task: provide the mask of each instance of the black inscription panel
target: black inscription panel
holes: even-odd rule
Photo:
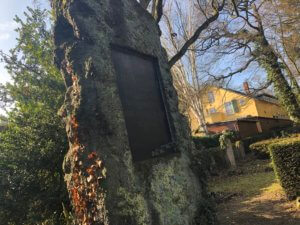
[[[152,57],[143,55],[131,50],[121,48],[113,47],[112,56],[117,74],[118,86],[123,109],[125,117],[126,126],[133,158],[134,161],[139,161],[147,159],[167,153],[173,149],[170,145],[172,145],[172,138],[171,131],[168,120],[166,108],[164,104],[163,97],[161,90],[157,61]]]

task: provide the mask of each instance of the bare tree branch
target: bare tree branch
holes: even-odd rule
[[[152,10],[152,14],[154,18],[155,19],[157,24],[159,23],[162,17],[163,13],[163,0],[153,0]]]
[[[233,72],[230,72],[229,74],[221,76],[218,76],[210,74],[210,77],[211,75],[214,79],[214,80],[218,81],[225,80],[225,79],[233,77],[233,76],[242,72],[248,68],[251,63],[255,61],[255,58],[252,58],[246,62],[244,66],[240,67],[240,68]]]
[[[225,3],[225,0],[223,0],[222,4],[216,9],[214,15],[210,17],[200,26],[198,28],[190,39],[185,42],[185,43],[179,51],[179,52],[172,57],[169,62],[169,68],[170,68],[186,53],[189,48],[199,37],[202,32],[209,27],[209,25],[218,19],[220,12],[224,7]]]
[[[40,76],[44,75],[38,70],[39,69],[33,67],[29,67],[29,66],[23,63],[19,60],[18,60],[12,56],[5,53],[1,50],[0,51],[0,55],[3,59],[5,62],[9,62],[14,65],[26,70],[34,73]]]

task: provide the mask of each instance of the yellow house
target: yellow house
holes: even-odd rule
[[[208,130],[213,133],[219,133],[226,129],[234,130],[240,132],[242,136],[247,136],[266,131],[274,128],[291,125],[292,124],[286,112],[279,105],[276,97],[268,94],[264,94],[254,95],[249,92],[248,84],[244,83],[245,93],[230,89],[217,87],[213,86],[208,88],[206,92],[202,95],[201,100],[203,107],[203,111]],[[192,111],[189,113],[191,128],[194,133],[199,130],[200,125],[195,115]]]

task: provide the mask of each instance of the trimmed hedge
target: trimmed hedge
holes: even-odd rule
[[[292,137],[300,137],[300,134],[294,134],[289,137],[283,138],[279,138],[269,139],[257,142],[249,146],[249,150],[254,153],[257,157],[257,158],[262,159],[266,159],[270,158],[270,154],[269,149],[268,150],[269,145],[274,144],[274,143],[286,140],[288,140]]]
[[[276,176],[284,190],[289,200],[297,199],[295,198],[300,195],[300,136],[291,138],[280,141],[270,145],[269,148],[273,164],[274,169]]]
[[[300,131],[300,126],[296,126],[298,127],[279,128],[274,128],[271,132],[263,133],[253,136],[242,139],[245,148],[245,152],[248,153],[251,151],[250,146],[251,144],[262,141],[272,138],[272,139],[277,138],[282,138],[292,136],[298,133],[299,135]]]
[[[269,140],[260,141],[250,145],[249,147],[250,151],[254,153],[255,154],[257,158],[262,159],[267,159],[271,156],[270,155],[268,147],[271,143],[272,144],[279,141],[281,139],[267,139]]]
[[[244,144],[245,150],[246,154],[247,153],[251,152],[250,145],[257,142],[272,138],[274,138],[274,135],[271,133],[264,133],[262,134],[261,134],[245,138],[242,140]]]

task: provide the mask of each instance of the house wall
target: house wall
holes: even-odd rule
[[[277,120],[267,120],[261,119],[258,124],[253,123],[246,125],[248,123],[246,121],[243,125],[241,121],[239,124],[239,128],[243,130],[242,132],[246,134],[248,133],[252,134],[260,132],[268,131],[275,127],[280,127],[289,125],[291,122],[287,114],[278,104],[270,103],[266,101],[260,100],[243,95],[236,92],[220,88],[215,87],[211,87],[206,90],[202,95],[203,96],[201,100],[204,107],[204,112],[206,123],[212,125],[216,123],[231,121],[235,121],[242,118],[254,117],[261,118],[259,117],[274,119],[272,118],[276,118]],[[232,115],[227,115],[225,108],[225,102],[230,102],[236,99],[238,111],[233,113]],[[191,129],[193,134],[199,129],[200,125],[196,117],[192,111],[190,111],[189,116]],[[218,133],[226,129],[233,128],[226,125],[219,125],[213,126],[209,126],[209,131]],[[214,102],[209,102],[208,92],[212,92],[214,96]],[[215,109],[215,113],[210,113],[210,111],[213,107]],[[285,119],[283,120],[278,120],[278,119]]]
[[[277,104],[275,104],[269,103],[265,101],[255,100],[255,104],[257,109],[258,116],[261,117],[274,118],[285,119],[289,119],[287,112],[283,109]]]
[[[211,133],[216,133],[214,134],[220,133],[225,130],[230,130],[239,132],[239,133],[242,138],[258,134],[259,133],[260,133],[257,126],[257,122],[255,121],[230,121],[222,123],[210,124],[208,126],[208,131]]]
[[[222,123],[209,124],[208,127],[208,131],[212,133],[220,133],[225,130],[229,130],[238,131],[241,137],[243,138],[251,136],[256,135],[263,132],[269,132],[276,128],[291,126],[292,126],[292,121],[283,119],[265,118],[257,117],[255,117],[248,120],[246,119],[234,121],[230,121]]]
[[[260,133],[258,126],[258,122],[254,121],[238,121],[238,130],[241,137],[243,138],[255,135],[259,133]]]
[[[218,88],[212,87],[214,88],[210,88],[207,92],[212,91],[214,95],[215,101],[211,103],[208,101],[208,97],[205,93],[204,96],[202,100],[203,101],[206,120],[207,123],[212,123],[230,121],[249,116],[258,116],[258,113],[256,107],[255,100],[246,96],[220,88]],[[227,102],[232,102],[230,101],[235,100],[237,101],[238,111],[231,115],[227,115],[224,104]],[[209,111],[212,107],[216,109],[216,113],[210,114]],[[241,104],[241,100],[244,101],[244,105]]]
[[[207,128],[210,133],[214,133],[215,134],[220,133],[225,130],[229,130],[238,131],[237,125],[237,121],[230,121],[220,124],[209,124]]]
[[[291,120],[280,119],[266,118],[258,118],[259,122],[262,129],[262,132],[266,132],[270,131],[275,128],[285,127],[290,126],[294,125],[293,124]]]

